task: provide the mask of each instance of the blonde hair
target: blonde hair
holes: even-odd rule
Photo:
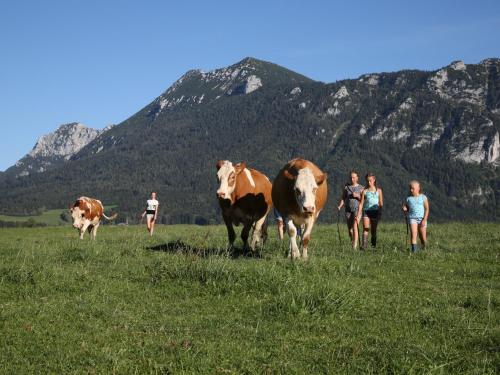
[[[418,186],[418,190],[420,194],[421,192],[421,185],[419,181],[417,180],[411,180],[409,183],[409,186],[410,190],[412,185],[416,185]]]

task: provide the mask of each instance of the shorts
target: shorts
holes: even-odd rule
[[[421,225],[421,223],[423,219],[423,217],[419,218],[409,218],[409,224],[417,224],[419,227],[426,228],[428,223],[426,222],[424,226]]]
[[[147,210],[146,212],[146,216],[147,220],[153,220],[155,216],[155,211],[153,210]]]
[[[379,213],[379,211],[377,210],[367,210],[363,212],[363,218],[378,219]]]

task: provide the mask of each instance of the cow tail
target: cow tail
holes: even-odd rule
[[[107,216],[103,213],[103,217],[106,219],[110,221],[116,219],[116,217],[119,215],[116,213],[109,217]]]

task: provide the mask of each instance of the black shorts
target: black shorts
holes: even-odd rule
[[[378,219],[379,215],[379,210],[366,210],[368,211],[364,211],[363,217],[367,217],[371,219]]]
[[[146,210],[146,214],[149,215],[155,215],[155,210]]]

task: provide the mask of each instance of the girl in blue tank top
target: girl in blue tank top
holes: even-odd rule
[[[376,247],[377,237],[377,227],[381,216],[383,204],[383,194],[381,189],[377,187],[375,174],[369,172],[366,176],[366,180],[367,186],[362,193],[357,215],[357,221],[360,222],[362,217],[363,223],[363,241],[362,248],[366,250],[368,241],[368,235],[371,228],[371,243],[372,247]]]
[[[417,234],[420,239],[423,248],[425,248],[427,241],[427,235],[426,231],[427,225],[427,221],[429,214],[429,203],[428,199],[421,191],[420,183],[416,180],[412,180],[409,185],[410,194],[407,198],[402,208],[406,216],[407,224],[410,228],[411,236],[411,252],[417,252]]]

